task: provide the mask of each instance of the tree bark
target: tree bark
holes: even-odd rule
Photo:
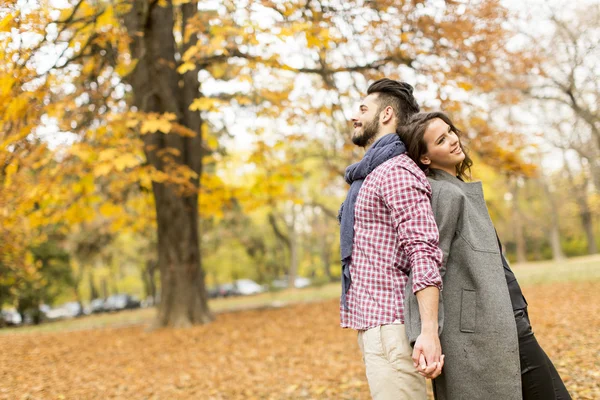
[[[524,236],[522,220],[519,204],[519,194],[520,190],[518,182],[518,178],[514,177],[511,187],[512,197],[512,216],[514,233],[515,237],[517,262],[519,263],[523,263],[527,261],[525,236]]]
[[[99,293],[94,281],[93,273],[91,270],[88,275],[90,294],[90,301],[99,297]]]
[[[129,81],[133,90],[133,104],[142,112],[175,113],[177,123],[197,133],[194,137],[182,136],[175,133],[165,134],[160,132],[144,135],[145,152],[148,162],[159,171],[167,171],[170,161],[188,167],[198,175],[189,180],[195,190],[182,191],[182,187],[166,182],[153,182],[153,192],[155,201],[158,235],[158,264],[160,272],[161,290],[156,326],[182,327],[211,321],[213,315],[209,312],[199,246],[198,199],[199,178],[202,172],[202,143],[201,130],[202,120],[199,113],[190,111],[189,107],[195,98],[200,97],[198,68],[181,75],[175,70],[181,55],[196,42],[195,35],[186,43],[175,43],[174,30],[176,21],[175,13],[179,11],[182,27],[197,11],[197,2],[192,2],[175,9],[170,1],[161,7],[156,1],[136,0],[132,9],[124,19],[132,40],[131,49],[133,57],[139,60],[135,70],[130,76]],[[178,155],[171,155],[168,160],[159,151],[169,148],[177,150]]]
[[[152,300],[152,305],[156,305],[158,303],[157,294],[156,276],[156,272],[158,265],[155,260],[147,260],[145,267],[142,272],[142,278],[144,283],[145,293],[146,298],[150,297]]]
[[[550,224],[551,222],[549,237],[551,245],[553,256],[554,261],[563,261],[565,258],[565,256],[561,246],[560,231],[560,227],[558,213],[558,208],[553,194],[544,176],[543,178],[542,176],[541,181],[542,186],[550,207]]]
[[[588,254],[595,254],[599,251],[595,240],[595,236],[593,226],[593,218],[589,203],[588,194],[587,190],[589,183],[583,164],[581,168],[581,173],[583,180],[581,183],[577,183],[575,179],[565,155],[563,153],[564,161],[564,168],[567,173],[569,180],[573,185],[575,199],[579,209],[579,215],[586,238],[588,247]]]
[[[290,263],[288,273],[288,287],[293,288],[295,287],[295,282],[298,271],[299,259],[299,237],[296,224],[297,218],[296,214],[295,205],[292,205],[291,210],[291,216],[290,221],[287,225],[288,231],[288,236],[290,239]]]

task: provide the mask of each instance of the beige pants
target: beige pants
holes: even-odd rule
[[[416,400],[427,399],[425,378],[417,373],[411,357],[412,351],[407,339],[404,325],[398,324],[390,324],[358,332],[358,343],[361,350],[366,368],[366,373],[371,395],[374,400]]]

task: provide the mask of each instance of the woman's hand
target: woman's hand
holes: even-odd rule
[[[441,374],[444,362],[444,356],[441,352],[441,345],[436,331],[432,332],[422,332],[416,340],[412,356],[414,366],[417,370],[417,372],[426,378],[433,379]]]

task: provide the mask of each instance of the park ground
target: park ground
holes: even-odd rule
[[[368,399],[369,395],[363,367],[356,344],[356,332],[340,329],[338,323],[338,284],[315,288],[287,291],[244,298],[215,300],[211,305],[216,312],[216,320],[212,324],[184,329],[148,330],[154,310],[140,310],[111,315],[90,316],[76,320],[0,331],[0,399],[300,399]],[[548,262],[519,265],[514,268],[529,303],[532,324],[539,341],[554,362],[574,399],[600,399],[600,256],[573,259],[559,264]]]

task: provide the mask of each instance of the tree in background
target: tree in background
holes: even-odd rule
[[[7,100],[5,124],[12,136],[2,144],[2,181],[8,187],[29,187],[26,199],[6,198],[11,219],[26,218],[29,225],[42,226],[65,218],[67,227],[91,220],[98,212],[115,217],[112,229],[127,228],[139,232],[156,223],[161,295],[157,324],[163,326],[185,326],[209,321],[200,248],[199,214],[220,213],[237,201],[244,209],[264,207],[270,212],[286,212],[285,204],[310,204],[321,199],[301,188],[307,166],[293,165],[280,154],[312,156],[322,164],[314,168],[334,186],[340,185],[339,174],[350,161],[349,140],[342,135],[348,114],[371,80],[382,75],[416,81],[418,90],[431,89],[436,96],[424,102],[427,107],[446,107],[471,133],[471,146],[501,169],[519,170],[522,164],[511,148],[511,131],[500,134],[491,127],[489,113],[475,101],[498,85],[516,55],[504,50],[511,34],[502,26],[508,12],[496,1],[484,1],[468,6],[452,2],[390,2],[252,1],[244,3],[225,1],[211,8],[196,1],[77,1],[59,10],[44,1],[23,11],[17,2],[7,2],[1,13],[6,64],[3,68],[2,97]],[[232,135],[228,114],[246,111],[253,119],[254,151],[247,163],[260,169],[254,189],[245,194],[228,186],[217,174],[228,157],[215,153],[223,132]],[[40,126],[67,140],[55,151],[45,152]],[[298,247],[288,246],[291,276],[297,271]],[[18,271],[27,271],[24,245],[9,252],[24,259]],[[25,243],[34,236],[17,230],[23,237]],[[327,204],[327,213],[334,214],[337,207]]]

